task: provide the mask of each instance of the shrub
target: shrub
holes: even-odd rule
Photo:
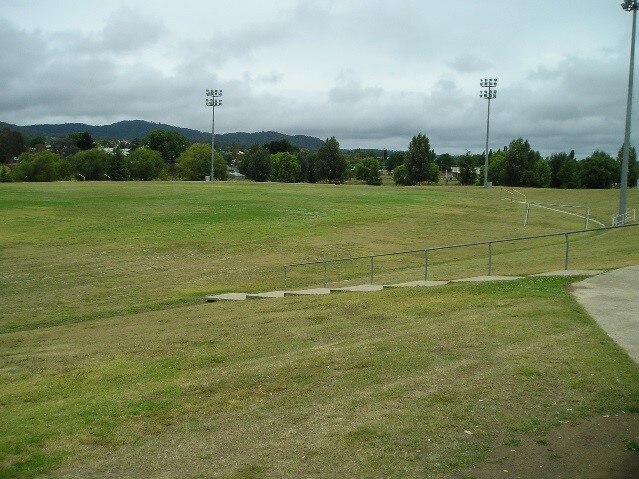
[[[55,181],[60,179],[60,174],[63,169],[64,162],[59,155],[46,151],[33,153],[27,152],[20,155],[18,162],[11,171],[11,176],[14,181],[29,181],[42,182]]]
[[[159,177],[166,166],[161,154],[157,151],[147,148],[139,148],[129,154],[130,175],[131,179],[147,181],[155,179]]]
[[[248,178],[259,182],[269,180],[272,166],[271,162],[271,158],[267,150],[257,145],[253,145],[242,159],[239,165],[239,171]]]
[[[356,178],[365,182],[369,185],[374,185],[378,186],[382,184],[381,176],[379,170],[381,166],[379,161],[376,158],[368,157],[363,159],[355,165],[354,172]]]
[[[339,142],[333,137],[326,140],[322,146],[318,150],[315,163],[315,178],[317,181],[342,182],[346,179],[348,172],[347,163],[344,157],[340,152],[339,147]]]
[[[0,183],[12,182],[11,181],[11,177],[9,171],[4,165],[0,166]]]
[[[409,176],[407,168],[405,164],[397,166],[393,172],[393,178],[396,185],[401,186],[410,186],[414,185]]]
[[[279,152],[281,153],[272,154],[270,158],[272,166],[271,171],[271,180],[273,181],[291,183],[298,181],[301,175],[301,166],[296,155],[288,152]]]

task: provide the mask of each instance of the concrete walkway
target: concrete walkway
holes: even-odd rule
[[[639,265],[612,271],[593,277],[572,285],[572,291],[577,300],[605,331],[614,340],[624,349],[635,362],[639,363]]]

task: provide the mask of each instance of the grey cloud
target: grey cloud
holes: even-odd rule
[[[347,75],[342,75],[338,81],[337,85],[330,89],[329,94],[330,101],[338,103],[355,103],[360,102],[365,99],[374,99],[379,97],[382,93],[382,89],[378,87],[364,87],[361,80]]]
[[[491,63],[480,58],[470,55],[464,55],[462,56],[458,56],[447,63],[450,68],[459,73],[472,73],[485,71],[493,66]]]
[[[46,43],[41,33],[37,32],[28,32],[18,28],[12,23],[4,19],[0,19],[0,75],[5,88],[14,82],[18,83],[22,81],[26,73],[33,69],[34,65],[39,65],[47,59]]]
[[[500,81],[499,96],[492,105],[491,148],[500,148],[516,137],[525,137],[544,154],[573,148],[584,155],[599,147],[614,153],[622,138],[627,70],[626,37],[612,48],[567,54],[573,48],[553,49],[548,45],[561,42],[560,34],[549,40],[549,28],[536,23],[527,27],[535,36],[519,31],[507,12],[478,29],[478,16],[486,7],[458,4],[440,8],[441,2],[405,1],[399,6],[378,0],[354,1],[299,1],[267,23],[247,12],[246,17],[230,19],[216,32],[206,28],[192,32],[167,29],[162,21],[132,9],[115,12],[89,34],[77,30],[53,31],[25,30],[0,19],[0,119],[20,124],[53,120],[96,123],[138,118],[206,130],[210,127],[210,111],[204,104],[204,88],[224,88],[224,106],[216,114],[216,129],[222,132],[272,130],[326,137],[335,135],[345,147],[406,148],[413,134],[424,132],[437,152],[483,151],[487,103],[477,97],[479,72],[493,68]],[[492,64],[483,59],[488,45],[494,52],[490,57]],[[602,24],[602,38],[612,29]],[[575,37],[581,30],[570,30]]]
[[[112,52],[126,52],[138,50],[151,45],[158,41],[162,35],[168,34],[165,26],[158,20],[150,17],[130,8],[123,8],[118,10],[112,15],[108,19],[105,27],[99,38],[105,49]]]
[[[242,74],[242,78],[245,83],[255,85],[260,85],[264,84],[273,85],[278,83],[282,80],[283,76],[281,73],[273,72],[266,74],[260,74],[256,75],[247,71]]]

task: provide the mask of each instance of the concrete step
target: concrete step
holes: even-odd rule
[[[242,301],[246,300],[248,294],[242,293],[228,293],[224,294],[206,296],[205,299],[207,302],[228,301]]]
[[[368,284],[353,286],[346,287],[334,288],[330,288],[330,292],[374,292],[383,290],[383,285]]]
[[[389,284],[382,286],[385,288],[406,288],[425,287],[429,287],[440,286],[445,285],[449,283],[449,281],[429,281],[419,280],[415,281],[393,284]]]
[[[274,291],[258,293],[229,293],[206,296],[205,299],[208,302],[227,301],[242,301],[250,299],[282,298],[286,296],[304,296],[327,295],[333,292],[373,292],[380,291],[385,288],[405,288],[432,287],[445,285],[449,283],[472,282],[485,282],[510,281],[525,278],[521,276],[496,276],[479,276],[452,280],[450,281],[425,281],[421,280],[401,283],[383,285],[369,284],[335,288],[316,288],[287,291]],[[605,272],[600,270],[558,270],[549,272],[532,275],[536,277],[559,276],[594,276]]]
[[[283,298],[285,295],[285,291],[270,291],[272,292],[256,293],[247,293],[246,296],[247,299],[255,299],[278,298]]]
[[[606,272],[602,270],[559,270],[555,271],[540,273],[531,276],[537,277],[560,276],[595,276]]]
[[[325,295],[330,294],[331,290],[328,288],[316,288],[312,289],[308,289],[291,291],[285,291],[284,294],[286,296],[294,296],[317,295]]]
[[[455,283],[460,282],[481,282],[504,281],[510,281],[524,278],[520,276],[477,276],[473,277],[451,280],[451,282]]]

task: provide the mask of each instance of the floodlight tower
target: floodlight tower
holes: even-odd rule
[[[213,182],[214,180],[214,166],[215,162],[214,151],[214,137],[215,139],[214,129],[215,107],[222,105],[222,100],[218,98],[222,96],[222,90],[214,90],[206,89],[206,105],[212,108],[212,132],[211,141],[212,155],[211,174],[210,181]]]
[[[620,224],[624,224],[626,216],[626,202],[628,175],[629,156],[630,144],[631,117],[632,111],[632,95],[633,87],[634,65],[637,11],[639,8],[639,1],[626,0],[621,5],[624,10],[633,12],[633,16],[632,35],[630,57],[629,78],[627,98],[627,105],[625,127],[625,135],[624,140],[620,191],[619,212]]]
[[[490,117],[490,105],[491,100],[496,98],[496,91],[492,88],[496,88],[497,84],[497,79],[484,79],[479,81],[482,88],[488,88],[488,90],[480,91],[480,97],[488,100],[487,128],[486,139],[485,159],[484,174],[484,187],[487,188],[488,186],[488,153]]]

